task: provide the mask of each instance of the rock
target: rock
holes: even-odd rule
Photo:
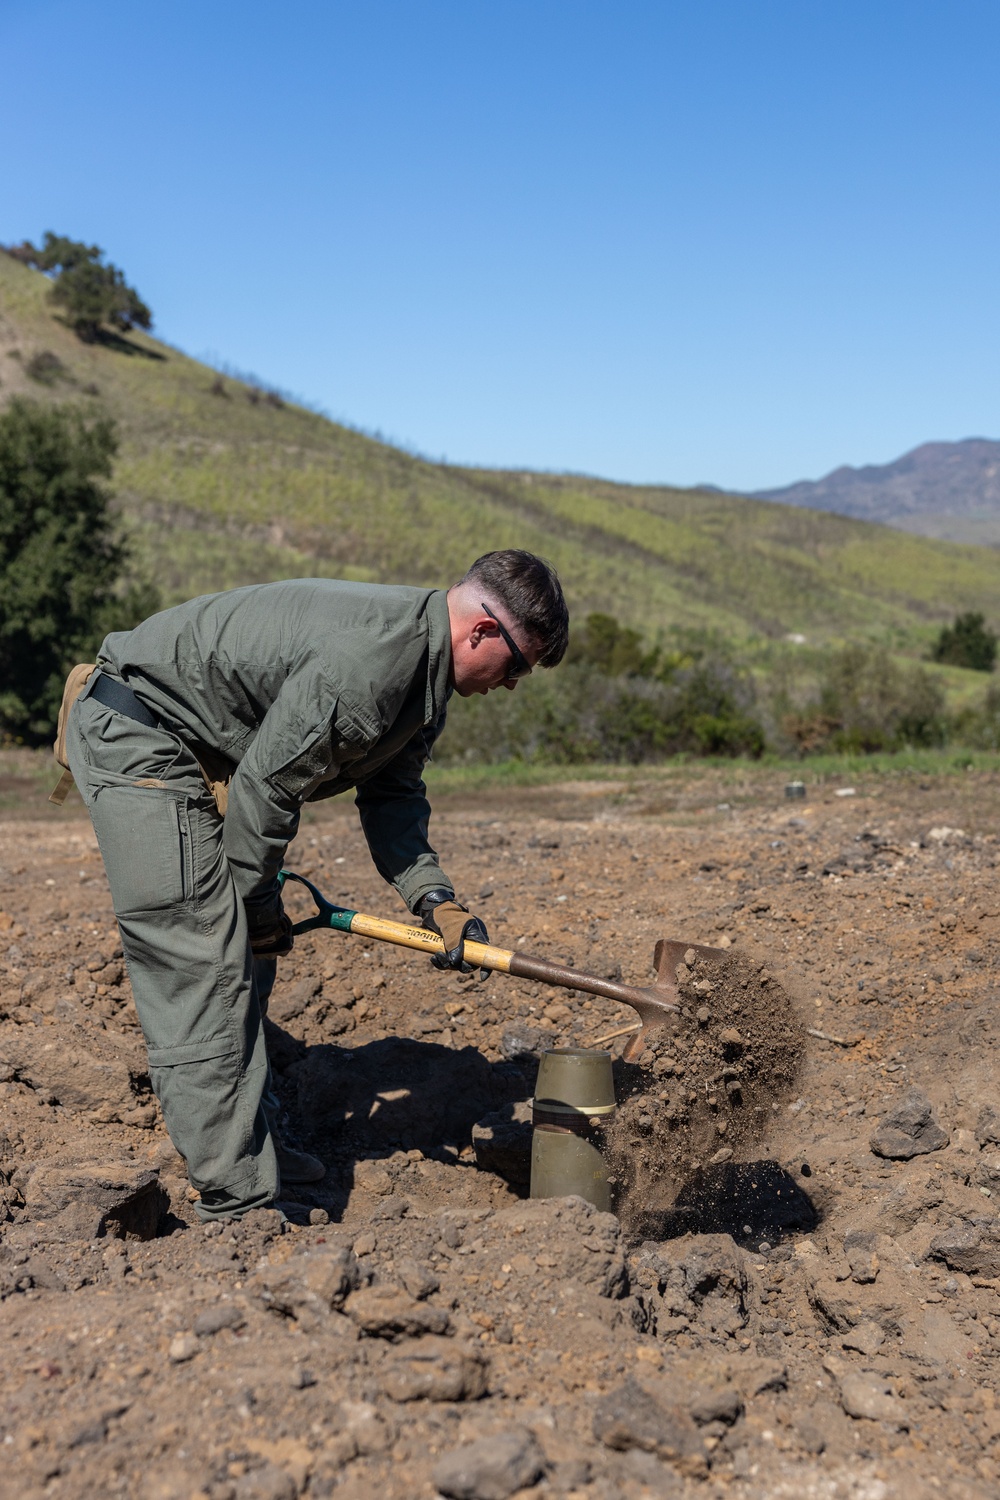
[[[990,1277],[1000,1276],[1000,1221],[994,1218],[985,1217],[956,1225],[940,1233],[931,1241],[928,1253],[931,1258],[941,1260],[953,1270]]]
[[[855,1284],[848,1280],[842,1281],[828,1271],[822,1261],[816,1268],[810,1267],[806,1273],[806,1289],[809,1302],[828,1329],[843,1332],[853,1328],[863,1319],[863,1312],[857,1301]]]
[[[506,1500],[517,1491],[534,1484],[542,1475],[545,1465],[543,1455],[533,1435],[525,1429],[516,1428],[509,1431],[495,1434],[461,1446],[442,1456],[432,1470],[432,1479],[439,1492],[453,1500]]]
[[[841,1405],[849,1417],[887,1422],[898,1428],[908,1429],[909,1421],[903,1404],[894,1393],[890,1382],[883,1377],[869,1371],[850,1371],[839,1375]]]
[[[912,1087],[884,1117],[870,1138],[870,1147],[874,1154],[893,1160],[906,1160],[941,1149],[949,1143],[949,1135],[933,1120],[931,1100],[920,1090]]]
[[[172,1363],[183,1363],[192,1359],[199,1349],[199,1340],[193,1333],[177,1334],[171,1341],[168,1350],[168,1357]]]
[[[876,1281],[880,1269],[876,1248],[876,1233],[869,1231],[851,1230],[845,1235],[844,1248],[853,1281],[859,1284],[870,1284]]]
[[[869,1357],[875,1354],[885,1341],[885,1334],[877,1324],[870,1320],[863,1320],[841,1338],[840,1343],[843,1348],[855,1350]]]
[[[661,1404],[633,1378],[628,1378],[620,1388],[607,1394],[598,1402],[593,1421],[594,1436],[606,1446],[617,1451],[640,1449],[670,1462],[683,1474],[693,1477],[703,1477],[707,1469],[704,1450],[695,1422],[682,1406]]]
[[[90,1240],[104,1235],[149,1240],[155,1237],[159,1223],[168,1206],[168,1198],[159,1184],[158,1174],[153,1168],[141,1168],[126,1162],[88,1163],[66,1166],[40,1165],[30,1173],[24,1192],[27,1216],[33,1221],[44,1221],[57,1238]]]
[[[211,1336],[225,1328],[234,1329],[244,1326],[246,1319],[241,1309],[231,1302],[221,1302],[204,1310],[194,1321],[193,1332],[200,1337]]]
[[[141,1041],[108,1032],[97,1032],[88,1026],[65,1024],[45,1028],[45,1040],[42,1044],[34,1027],[18,1028],[16,1034],[5,1037],[4,1048],[5,1061],[14,1066],[20,1078],[38,1091],[45,1091],[56,1102],[73,1111],[88,1112],[102,1106],[110,1106],[117,1112],[132,1110],[142,1093],[149,1097],[148,1062]]]
[[[125,1401],[91,1411],[76,1421],[66,1436],[66,1446],[70,1449],[101,1443],[107,1438],[109,1422],[129,1411],[130,1402]]]
[[[803,1449],[809,1454],[817,1455],[823,1452],[843,1451],[850,1445],[852,1432],[851,1423],[840,1405],[836,1405],[831,1401],[820,1399],[794,1419],[793,1428]]]
[[[437,1291],[440,1285],[439,1278],[426,1267],[410,1257],[403,1257],[395,1261],[395,1271],[404,1288],[410,1295],[418,1300],[422,1300]]]
[[[332,1311],[339,1310],[360,1279],[356,1258],[351,1250],[331,1248],[294,1256],[279,1266],[263,1266],[249,1281],[248,1288],[269,1310],[295,1319],[305,1327],[314,1328],[324,1321]]]
[[[749,1316],[748,1303],[749,1278],[744,1257],[729,1235],[685,1236],[661,1245],[644,1244],[638,1258],[640,1278],[644,1281],[650,1278],[661,1301],[657,1317],[682,1316],[694,1318],[709,1332],[728,1335],[745,1328]]]
[[[726,1386],[717,1389],[700,1392],[688,1405],[688,1411],[696,1423],[703,1425],[716,1421],[731,1425],[737,1421],[743,1410],[743,1399],[735,1386]]]
[[[385,1368],[382,1379],[383,1389],[390,1398],[400,1403],[421,1399],[453,1402],[478,1399],[486,1394],[489,1363],[486,1354],[477,1347],[455,1340],[430,1335],[419,1338],[403,1346]]]
[[[1000,1156],[994,1153],[982,1155],[978,1162],[973,1175],[973,1179],[977,1186],[986,1187],[992,1192],[1000,1192]]]
[[[501,1055],[507,1060],[526,1059],[537,1060],[541,1052],[552,1043],[552,1033],[524,1024],[519,1024],[504,1032],[501,1037],[500,1048]]]
[[[788,1375],[787,1366],[780,1361],[772,1360],[751,1359],[741,1363],[733,1373],[745,1398],[750,1399],[767,1391],[777,1391],[786,1390],[788,1383]]]
[[[531,1107],[530,1101],[516,1101],[484,1117],[473,1126],[472,1141],[478,1166],[483,1170],[493,1172],[514,1186],[526,1188],[530,1182],[532,1140]]]
[[[424,1334],[444,1334],[450,1326],[449,1314],[445,1309],[434,1307],[410,1297],[399,1287],[387,1285],[356,1291],[348,1300],[345,1310],[347,1315],[364,1335],[394,1340],[404,1337],[417,1337]]]
[[[992,1104],[984,1104],[981,1108],[978,1116],[975,1133],[976,1140],[980,1146],[988,1145],[1000,1145],[1000,1112]]]

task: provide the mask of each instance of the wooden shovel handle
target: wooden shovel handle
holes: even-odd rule
[[[467,940],[463,952],[464,960],[473,966],[551,985],[572,988],[630,1005],[642,1011],[649,1009],[649,992],[582,972],[542,959]],[[431,954],[444,953],[443,939],[423,927],[386,920],[332,905],[306,877],[282,870],[279,880],[295,880],[308,888],[317,904],[317,915],[293,925],[293,935],[325,927]]]

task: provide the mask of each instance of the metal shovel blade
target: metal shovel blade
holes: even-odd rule
[[[663,1026],[677,1014],[680,1008],[680,1000],[675,972],[687,953],[714,961],[727,959],[728,950],[681,940],[660,939],[654,951],[655,984],[651,987],[634,990],[631,996],[622,998],[638,1012],[642,1025],[640,1030],[630,1037],[623,1051],[623,1059],[628,1062],[635,1062],[643,1051],[649,1032]]]

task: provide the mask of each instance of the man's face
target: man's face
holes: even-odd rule
[[[512,692],[520,679],[511,675],[515,667],[515,650],[533,668],[542,652],[512,623],[493,615],[484,608],[458,640],[453,642],[453,682],[456,693],[463,697],[487,693],[502,686]],[[513,652],[504,637],[504,630],[512,638],[515,648]]]

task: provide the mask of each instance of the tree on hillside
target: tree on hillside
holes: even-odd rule
[[[90,341],[97,340],[103,325],[124,333],[134,327],[149,329],[152,325],[152,314],[135,289],[129,286],[121,270],[104,259],[104,253],[97,245],[87,245],[47,231],[40,250],[27,242],[8,251],[16,258],[53,277],[52,300],[65,309],[71,324],[81,338]]]
[[[931,652],[931,660],[965,668],[987,672],[993,672],[997,653],[997,635],[986,628],[984,617],[981,613],[970,612],[957,617],[952,626],[943,627]]]
[[[100,481],[109,477],[116,444],[112,422],[104,417],[90,419],[74,408],[47,408],[26,399],[15,399],[0,417],[0,737],[37,744],[53,735],[65,675],[75,662],[89,659],[109,629],[126,628],[157,607],[156,595],[149,587],[124,585],[129,553],[117,533],[108,491]]]

